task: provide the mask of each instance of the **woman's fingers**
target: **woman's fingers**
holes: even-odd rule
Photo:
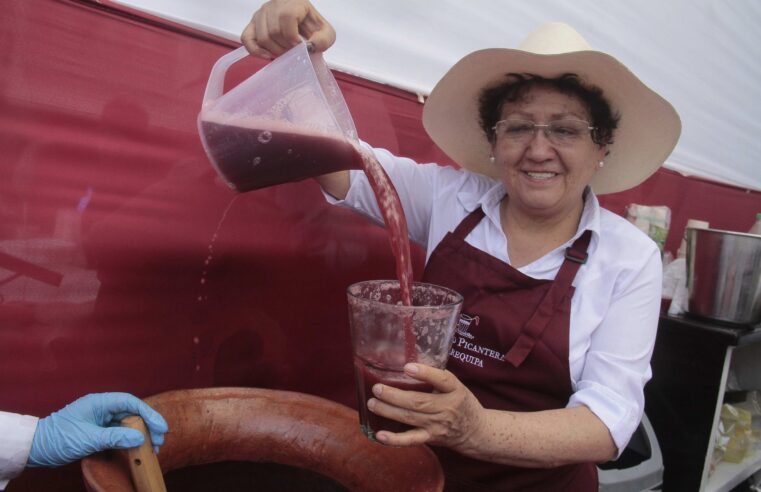
[[[263,12],[265,18],[267,33],[267,44],[261,44],[275,55],[281,54],[299,43],[301,40],[299,33],[299,26],[306,16],[308,11],[308,7],[299,2],[282,2],[280,8],[269,8]]]
[[[273,54],[259,45],[256,38],[257,34],[257,28],[256,28],[258,12],[257,12],[249,23],[245,28],[241,36],[241,42],[252,55],[268,59],[273,58]]]
[[[431,413],[436,413],[438,409],[435,403],[437,398],[434,394],[403,390],[379,383],[372,386],[372,391],[376,398],[381,402],[386,403],[395,407],[407,409],[417,412],[430,414]]]
[[[307,0],[271,0],[263,5],[253,16],[249,24],[245,27],[241,36],[241,41],[250,53],[261,57],[270,58],[280,55],[300,42],[304,37],[311,45],[314,50],[323,51],[329,48],[335,40],[335,30]]]
[[[418,413],[405,408],[396,406],[392,404],[383,401],[376,398],[371,398],[368,402],[367,406],[370,411],[378,415],[403,423],[416,427],[422,426],[425,420],[425,414]]]
[[[300,42],[300,38],[298,33],[300,18],[292,9],[283,11],[281,5],[268,2],[261,7],[253,16],[241,35],[241,42],[251,54],[270,59],[283,53]]]
[[[308,12],[306,17],[300,26],[300,32],[313,47],[316,51],[321,52],[325,51],[332,46],[336,38],[336,34],[334,29],[330,23],[315,9],[311,8]]]
[[[376,414],[414,427],[418,432],[408,432],[397,434],[384,431],[386,442],[379,437],[382,442],[399,446],[426,443],[446,445],[454,448],[465,444],[478,429],[482,420],[483,408],[473,395],[451,372],[420,364],[406,364],[405,373],[411,377],[431,384],[436,390],[432,393],[426,393],[402,390],[388,385],[376,384],[372,389],[374,397],[368,401],[368,409]]]
[[[274,39],[278,34],[279,27],[271,20],[271,13],[264,7],[254,15],[255,34],[255,41],[258,46],[275,56],[282,54],[287,49]]]
[[[394,433],[386,431],[376,432],[375,436],[381,443],[392,446],[411,446],[422,445],[429,441],[430,437],[429,433],[425,429],[417,428],[401,433]]]
[[[451,372],[422,364],[413,363],[409,363],[404,366],[404,372],[409,376],[418,380],[428,382],[433,386],[435,390],[441,393],[448,393],[454,391],[458,388],[458,380]]]

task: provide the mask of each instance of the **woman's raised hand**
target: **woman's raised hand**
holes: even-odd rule
[[[334,43],[336,35],[334,29],[320,13],[306,0],[270,0],[262,5],[260,9],[256,11],[241,35],[241,42],[251,54],[266,58],[271,58],[281,54],[297,44],[303,39],[310,43],[314,51],[325,51]]]

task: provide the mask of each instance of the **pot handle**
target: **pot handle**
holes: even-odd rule
[[[685,230],[686,249],[685,253],[686,271],[686,286],[689,290],[693,281],[692,279],[693,275],[694,265],[691,264],[694,260],[694,253],[693,249],[694,237],[694,233],[691,233],[689,228]]]
[[[225,75],[228,69],[231,65],[247,56],[248,52],[243,45],[237,49],[219,58],[212,68],[211,72],[204,95],[202,107],[206,108],[215,102],[222,94]]]

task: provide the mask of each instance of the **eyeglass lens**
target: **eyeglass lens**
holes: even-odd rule
[[[533,138],[537,129],[541,129],[549,140],[553,143],[559,145],[567,145],[575,143],[579,141],[592,129],[589,123],[585,121],[572,119],[558,120],[552,121],[547,124],[538,124],[530,120],[512,119],[498,121],[494,128],[497,138],[505,138],[516,142],[523,143],[527,142]]]

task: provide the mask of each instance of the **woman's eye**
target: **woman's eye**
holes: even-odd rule
[[[507,126],[506,132],[510,134],[522,134],[534,131],[533,130],[533,125],[525,124],[512,124]]]
[[[579,130],[575,127],[571,126],[560,125],[553,128],[553,132],[559,136],[574,136],[579,134]]]

